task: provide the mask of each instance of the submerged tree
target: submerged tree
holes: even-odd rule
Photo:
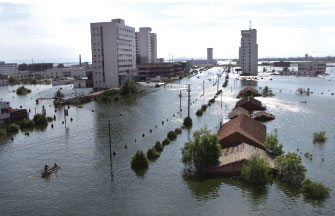
[[[54,97],[56,100],[60,100],[64,98],[64,94],[62,93],[60,89],[58,89],[55,94]]]
[[[329,195],[330,189],[322,184],[323,183],[314,182],[307,178],[302,183],[302,191],[305,197],[311,199],[315,199],[319,200],[327,198],[329,198]]]
[[[322,143],[326,142],[327,138],[326,136],[325,138],[325,134],[326,132],[324,131],[319,132],[321,133],[314,133],[313,136],[313,143]]]
[[[282,155],[285,152],[281,149],[283,148],[282,144],[279,144],[278,139],[277,130],[275,130],[274,133],[270,133],[266,138],[265,145],[266,150],[273,154],[273,155],[278,156]]]
[[[266,159],[262,158],[257,154],[253,154],[250,161],[243,165],[243,166],[241,170],[241,176],[243,180],[244,181],[250,184],[255,185],[263,185],[270,181],[270,175],[269,177],[270,167],[268,162]]]
[[[127,96],[132,94],[136,94],[137,92],[136,84],[135,84],[134,80],[132,80],[129,79],[121,86],[120,90],[120,94],[124,96]]]
[[[216,164],[218,160],[221,155],[221,147],[218,140],[218,136],[216,134],[212,134],[206,127],[202,129],[194,132],[193,135],[193,141],[187,142],[182,150],[182,162],[187,166],[196,170],[198,174],[202,174],[205,169]]]

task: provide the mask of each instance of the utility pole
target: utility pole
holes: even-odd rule
[[[110,125],[110,120],[108,120],[109,128],[109,144],[110,156],[110,160],[112,157],[112,153],[111,142],[111,138]]]
[[[190,117],[190,92],[191,92],[190,88],[190,84],[188,84],[188,91],[187,89],[188,93],[188,117]]]
[[[217,74],[218,78],[217,83],[217,93],[219,90],[219,74]]]
[[[180,90],[179,99],[180,97],[180,113],[182,111],[181,106],[181,101],[182,95]]]
[[[203,97],[205,94],[205,85],[204,87],[205,83],[205,80],[203,80]]]

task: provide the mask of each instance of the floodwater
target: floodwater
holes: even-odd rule
[[[215,95],[217,87],[213,85],[213,77],[220,69],[214,68],[199,75],[165,87],[155,88],[147,87],[149,93],[142,96],[108,104],[93,102],[84,105],[81,109],[74,106],[70,107],[66,129],[64,123],[63,108],[55,109],[50,100],[43,101],[36,107],[34,99],[52,97],[58,87],[46,86],[28,86],[33,92],[26,96],[17,96],[12,92],[18,86],[0,87],[0,99],[10,101],[12,107],[17,108],[21,105],[25,108],[31,109],[30,118],[36,112],[40,113],[43,105],[47,108],[47,115],[56,117],[53,130],[50,126],[43,130],[32,130],[29,137],[21,132],[13,136],[13,142],[9,136],[0,140],[0,215],[335,215],[335,156],[335,125],[334,118],[335,96],[330,95],[335,92],[335,74],[328,68],[330,76],[314,78],[303,77],[273,76],[266,75],[257,81],[237,80],[233,73],[230,77],[228,87],[223,89],[222,106],[220,95],[214,105],[208,108],[202,117],[197,117],[194,112]],[[227,115],[235,105],[237,92],[248,85],[258,89],[267,85],[275,92],[275,98],[259,98],[271,113],[277,117],[274,121],[266,123],[268,133],[278,129],[279,140],[284,146],[285,151],[301,152],[303,163],[308,170],[307,177],[323,183],[332,189],[331,198],[321,202],[313,202],[305,199],[299,191],[276,182],[271,183],[264,188],[253,189],[239,181],[221,177],[209,178],[200,181],[190,179],[183,174],[184,167],[181,161],[181,149],[194,131],[206,126],[215,133],[220,121],[227,122]],[[186,85],[191,83],[191,116],[193,120],[193,129],[184,131],[176,140],[166,147],[158,160],[151,162],[148,170],[144,173],[136,174],[130,167],[131,158],[137,150],[145,151],[153,146],[157,140],[162,141],[170,130],[180,127],[187,114],[187,99]],[[48,179],[41,179],[39,172],[46,164],[52,165],[55,161],[63,167]],[[325,130],[328,141],[321,145],[312,143],[313,133]],[[108,119],[111,124],[112,149],[116,154],[110,163],[108,137]],[[313,93],[309,96],[300,96],[295,93],[297,88],[310,88]],[[75,92],[71,86],[62,86],[64,94],[69,96]],[[182,111],[179,115],[179,89],[182,89]],[[313,160],[303,157],[305,152],[313,153]],[[205,80],[205,97],[201,97],[203,80]],[[76,89],[77,94],[88,92],[91,89]],[[220,81],[220,88],[224,81],[224,75]]]

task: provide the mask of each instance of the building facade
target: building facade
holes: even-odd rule
[[[87,75],[87,69],[82,67],[68,67],[70,68],[64,67],[66,68],[57,68],[47,69],[45,72],[45,78],[50,78],[54,79],[71,77],[74,78],[79,78],[86,77]]]
[[[207,62],[210,64],[214,63],[213,62],[213,48],[207,48]]]
[[[188,72],[187,71],[187,63],[185,62],[176,62],[172,63],[165,63],[145,64],[137,65],[138,77],[140,81],[165,81],[170,79],[174,77],[177,78],[181,75],[183,75]]]
[[[136,73],[136,58],[135,35],[135,28],[128,26],[126,26],[124,20],[120,19],[112,19],[111,22],[90,23],[91,33],[92,64],[93,78],[93,87],[96,89],[117,88],[121,85],[120,76],[127,75],[130,73]]]
[[[9,82],[8,79],[8,75],[6,75],[0,74],[0,86],[7,86]]]
[[[144,64],[157,63],[157,35],[158,34],[150,32],[153,30],[149,27],[141,27],[140,29],[139,27],[139,32],[136,32],[136,60],[137,64]]]
[[[242,75],[257,75],[258,73],[258,53],[257,34],[257,30],[255,29],[251,29],[247,30],[242,30],[241,33],[241,44],[239,50],[239,63],[241,67]]]
[[[2,61],[0,61],[0,74],[2,74],[9,75],[17,72],[18,71],[18,67],[16,63],[6,63]]]

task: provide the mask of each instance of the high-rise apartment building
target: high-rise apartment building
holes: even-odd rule
[[[207,48],[207,60],[208,64],[212,64],[213,62],[213,48]]]
[[[152,29],[149,27],[141,27],[140,29],[139,27],[139,32],[136,32],[136,62],[139,64],[157,63],[157,34],[155,33],[151,33]]]
[[[90,23],[91,33],[92,65],[93,77],[93,85],[94,89],[118,88],[121,83],[121,76],[126,76],[136,71],[136,55],[135,32],[135,28],[128,26],[126,26],[124,20],[120,19],[112,19],[111,22]]]
[[[242,75],[257,75],[258,73],[258,53],[257,34],[257,30],[255,29],[251,29],[251,28],[248,30],[242,30],[241,33],[241,45],[239,49],[239,63],[241,67]]]

